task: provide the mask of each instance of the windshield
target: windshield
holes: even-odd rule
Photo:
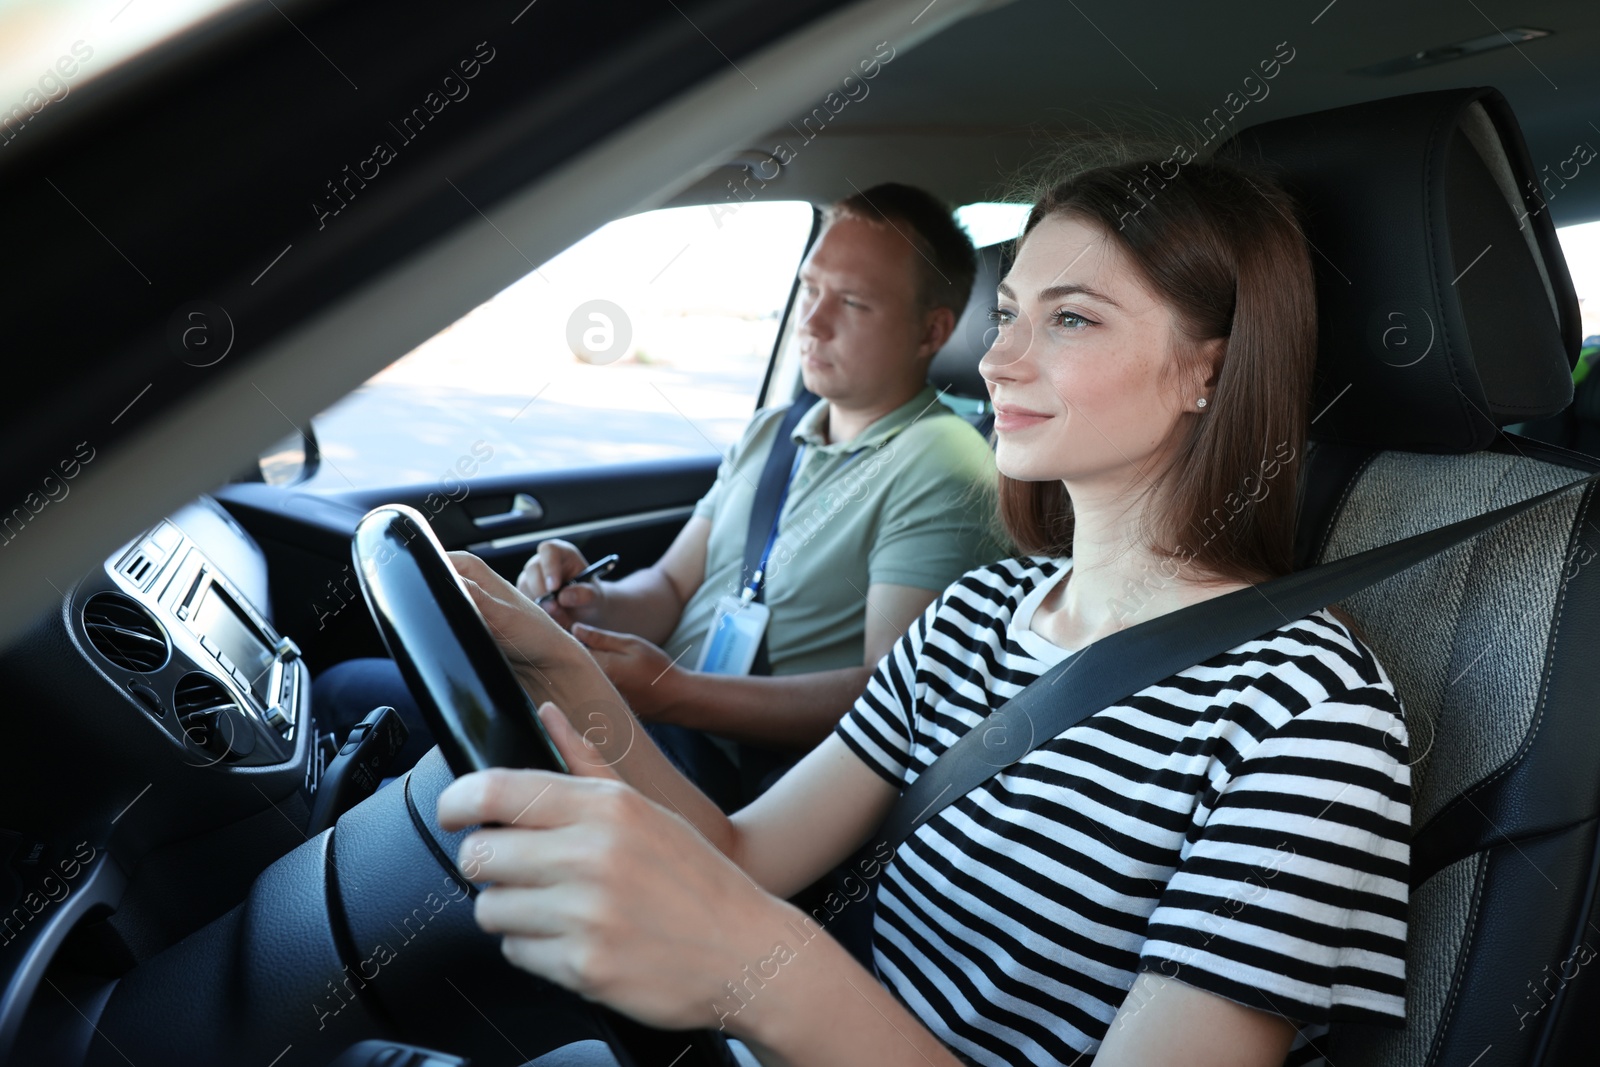
[[[6,0],[0,3],[0,144],[8,144],[23,133],[30,121],[47,107],[67,97],[72,90],[212,16],[243,5],[244,0]]]

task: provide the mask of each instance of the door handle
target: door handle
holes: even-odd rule
[[[540,522],[544,518],[545,512],[539,501],[530,495],[520,492],[513,495],[510,510],[501,513],[474,517],[473,522],[481,530],[493,530],[513,525],[522,525]]]

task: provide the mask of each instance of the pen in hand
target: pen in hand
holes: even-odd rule
[[[612,553],[595,562],[570,579],[562,583],[552,590],[542,595],[535,600],[536,604],[542,606],[548,601],[558,596],[560,592],[575,583],[584,581],[590,578],[602,576],[610,572],[620,560],[619,554]]]

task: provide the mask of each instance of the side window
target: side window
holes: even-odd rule
[[[956,219],[967,231],[975,246],[980,248],[1003,241],[1015,239],[1019,235],[1032,206],[1025,204],[988,201],[967,204],[957,208],[954,214]]]
[[[1585,346],[1600,344],[1600,223],[1584,223],[1559,228],[1557,232],[1580,302]]]
[[[363,384],[313,420],[323,463],[305,487],[325,491],[395,487],[436,481],[465,456],[481,474],[500,475],[719,453],[735,442],[753,412],[814,216],[810,203],[790,201],[661,209],[616,220],[551,259]]]

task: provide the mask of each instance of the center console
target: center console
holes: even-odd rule
[[[75,591],[72,609],[86,656],[111,681],[130,695],[183,752],[187,762],[217,767],[280,764],[295,757],[297,731],[309,729],[309,676],[295,641],[276,632],[269,620],[211,556],[174,521],[166,520],[136,539]]]

